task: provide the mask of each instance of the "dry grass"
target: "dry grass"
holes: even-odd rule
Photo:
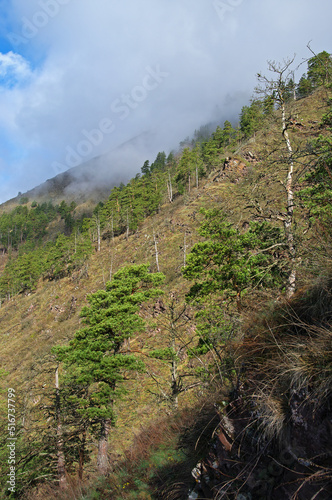
[[[135,234],[131,234],[127,242],[124,235],[117,237],[113,243],[103,239],[101,252],[93,255],[88,264],[88,275],[80,279],[76,276],[53,282],[40,282],[36,291],[28,296],[18,296],[3,304],[0,310],[2,333],[0,341],[2,367],[10,373],[4,381],[4,387],[9,385],[19,389],[27,407],[33,404],[33,395],[45,384],[48,389],[53,387],[53,373],[42,371],[52,346],[70,340],[80,325],[79,311],[86,302],[86,295],[104,286],[110,275],[126,264],[150,262],[152,271],[156,270],[153,236],[154,229],[158,236],[159,264],[166,277],[166,294],[173,290],[182,296],[190,285],[182,279],[184,232],[188,252],[198,239],[196,230],[200,222],[199,208],[224,207],[231,223],[241,227],[244,222],[251,220],[255,211],[249,204],[257,198],[264,210],[282,211],[285,207],[285,194],[280,182],[285,176],[277,157],[273,154],[263,161],[266,153],[282,143],[282,138],[275,138],[280,132],[280,124],[274,123],[270,129],[257,134],[255,139],[241,146],[236,153],[239,157],[249,149],[259,159],[250,163],[248,177],[220,182],[213,182],[214,173],[184,197],[177,197],[172,204],[165,204],[156,216],[148,218]],[[264,427],[269,435],[287,435],[289,425],[291,392],[305,391],[304,404],[313,407],[317,413],[328,404],[331,388],[331,373],[329,368],[331,360],[331,281],[327,280],[302,294],[289,303],[276,308],[252,328],[237,351],[238,362],[246,367],[247,381],[260,413]],[[119,404],[118,428],[113,431],[112,444],[115,452],[123,454],[130,446],[134,435],[139,435],[140,426],[165,414],[165,408],[157,405],[147,389],[151,389],[151,380],[140,374],[129,385],[128,401]],[[299,149],[318,131],[318,122],[324,110],[321,106],[321,97],[317,94],[310,99],[297,102],[293,111],[303,123],[304,127],[289,131]],[[144,335],[132,340],[132,347],[157,348],[165,345],[165,330],[149,328]],[[247,307],[254,311],[272,297],[261,294],[249,296]],[[301,219],[302,212],[298,209],[298,230],[307,229],[306,221]],[[308,258],[312,259],[312,241],[308,240],[304,249]],[[305,272],[299,274],[305,284],[308,262],[304,260]],[[81,212],[92,209],[87,202],[77,209]],[[322,242],[316,256],[323,255],[324,246]],[[324,257],[315,257],[318,269]],[[189,393],[181,403],[184,407],[190,399]],[[151,311],[145,310],[146,318],[151,317]],[[297,173],[303,167],[298,162]],[[0,257],[2,266],[6,257]],[[75,308],[71,307],[74,296]],[[167,376],[168,366],[163,373]]]
[[[327,280],[302,293],[289,302],[277,307],[266,317],[253,327],[237,350],[238,363],[245,363],[251,396],[255,403],[262,429],[269,439],[276,437],[286,441],[289,437],[289,425],[300,424],[302,419],[306,419],[309,412],[312,420],[318,414],[323,415],[331,403],[332,383],[332,280]]]

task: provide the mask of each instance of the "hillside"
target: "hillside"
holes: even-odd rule
[[[89,201],[96,204],[100,201],[106,200],[111,190],[114,186],[128,181],[138,167],[137,164],[138,158],[142,157],[143,153],[151,148],[152,136],[147,133],[143,133],[138,136],[131,139],[122,144],[113,150],[100,156],[73,167],[69,168],[65,165],[53,166],[51,172],[67,169],[32,189],[20,194],[16,197],[1,204],[0,211],[9,211],[19,204],[21,199],[27,198],[29,202],[35,201],[39,203],[48,202],[59,203],[63,200],[70,202],[74,201],[78,205]]]
[[[81,188],[76,185],[73,199],[66,190],[74,181],[74,169],[23,195],[30,199],[25,211],[12,199],[4,212],[16,211],[2,231],[0,324],[1,328],[2,426],[1,471],[5,477],[7,464],[6,398],[8,386],[14,389],[16,410],[16,498],[142,498],[150,499],[218,498],[330,499],[331,421],[327,418],[331,400],[331,255],[329,176],[319,170],[321,164],[330,166],[331,89],[319,84],[306,97],[286,100],[287,121],[283,127],[281,102],[266,111],[262,103],[245,107],[237,131],[228,121],[205,141],[194,143],[175,156],[159,153],[155,162],[121,188],[104,185],[105,191],[85,191],[93,173],[89,164],[80,169]],[[97,343],[103,341],[93,329],[108,306],[114,330],[119,327],[117,346],[105,348],[103,356],[125,362],[133,355],[143,368],[118,365],[118,377],[107,383],[107,374],[87,384],[82,366],[73,358],[87,355],[74,350],[72,359],[51,349],[56,346],[80,345],[80,337],[92,333]],[[150,291],[149,281],[135,282],[127,298],[126,289],[130,275],[121,278],[123,268],[135,271],[144,264],[155,279],[163,273],[162,293],[137,299],[139,307],[118,326],[115,320],[124,314],[119,305],[133,304],[135,294]],[[112,422],[109,443],[107,474],[101,474],[97,444],[106,414]],[[55,201],[41,227],[37,223],[44,201]],[[84,306],[94,307],[89,297],[99,291],[95,316],[80,312]],[[111,408],[101,398],[98,387],[112,387]],[[127,323],[143,320],[144,328],[131,331]],[[123,298],[114,305],[110,293],[117,293],[117,281]],[[86,199],[101,203],[85,211]],[[55,387],[55,374],[59,375],[60,386]],[[122,385],[128,392],[120,395]],[[288,138],[293,150],[289,155]]]

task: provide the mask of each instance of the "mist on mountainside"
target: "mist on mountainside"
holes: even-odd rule
[[[147,151],[151,151],[153,136],[145,132],[127,141],[114,150],[102,155],[96,157],[66,170],[59,169],[59,173],[34,188],[19,194],[15,199],[22,197],[28,197],[31,201],[35,199],[40,200],[49,199],[53,200],[64,199],[79,201],[85,201],[89,199],[96,202],[101,199],[107,198],[112,188],[116,185],[127,182],[133,175],[140,171],[140,167],[146,159]]]
[[[195,142],[201,142],[209,138],[218,125],[222,126],[226,119],[237,125],[240,110],[240,106],[231,112],[231,114],[221,118],[220,110],[217,106],[213,118],[209,123],[193,126],[185,130],[188,134],[178,143],[178,137],[170,142],[168,134],[172,135],[171,130],[161,135],[153,131],[144,131],[112,150],[67,171],[73,179],[65,188],[63,196],[71,198],[80,194],[86,197],[95,190],[102,191],[121,183],[125,183],[134,176],[141,173],[141,168],[147,159],[151,164],[155,159],[159,151],[165,151],[167,156],[172,150],[177,155],[185,146],[193,146]],[[233,106],[239,103],[234,101]]]
[[[201,142],[209,138],[218,125],[222,126],[226,119],[237,125],[240,107],[236,108],[238,102],[236,98],[224,107],[230,111],[229,115],[223,114],[219,107],[216,108],[211,121],[205,124],[183,130],[189,133],[178,143],[178,138],[171,143],[167,139],[167,131],[163,136],[151,131],[145,131],[125,142],[113,150],[67,169],[65,169],[65,165],[58,164],[54,169],[55,175],[44,182],[24,192],[20,191],[18,195],[7,202],[17,201],[23,196],[31,200],[52,200],[56,202],[62,199],[78,202],[92,201],[97,202],[102,199],[107,199],[112,188],[126,182],[132,177],[140,173],[142,166],[147,159],[151,164],[159,152],[167,146],[166,155],[172,150],[176,155],[185,147],[190,147],[196,142]],[[66,159],[73,161],[79,157],[71,150]]]

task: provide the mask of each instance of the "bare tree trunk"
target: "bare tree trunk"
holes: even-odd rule
[[[172,386],[171,384],[172,390],[172,402],[173,408],[176,412],[178,408],[178,395],[179,391],[178,382],[177,361],[176,359],[172,359],[171,368]],[[175,354],[175,342],[173,339],[173,344],[172,346]]]
[[[186,242],[186,230],[184,233],[184,268],[186,265],[186,251],[187,247]]]
[[[275,95],[276,102],[279,104],[281,112],[282,128],[282,134],[286,144],[288,155],[288,169],[287,178],[285,186],[287,201],[287,209],[286,216],[282,217],[290,262],[290,273],[287,280],[286,289],[286,297],[289,298],[294,294],[296,282],[296,249],[293,226],[294,212],[293,177],[294,170],[293,151],[287,129],[285,102],[285,89],[290,80],[291,75],[295,73],[289,70],[296,56],[292,57],[294,58],[284,61],[283,66],[273,61],[269,61],[269,70],[277,74],[279,78],[270,80],[262,75],[258,75],[260,81],[264,83],[264,88],[256,91],[261,92],[268,96]]]
[[[111,420],[103,420],[101,424],[100,439],[99,437],[98,450],[97,465],[100,475],[105,476],[108,474],[109,467],[108,456],[108,439],[111,427]]]
[[[114,223],[113,212],[112,210],[111,221],[111,229],[112,241],[114,245]]]
[[[296,251],[294,240],[293,227],[294,203],[294,194],[292,189],[294,168],[293,159],[293,153],[287,129],[285,107],[284,102],[282,102],[282,120],[283,136],[287,145],[288,155],[288,171],[286,184],[287,202],[287,214],[284,223],[285,232],[291,264],[291,269],[286,288],[286,297],[289,298],[294,294],[296,281],[296,269],[295,267]]]
[[[97,251],[100,252],[101,246],[101,225],[100,218],[99,214],[95,214],[94,217],[94,222],[96,227],[97,235]]]
[[[176,346],[175,337],[176,333],[175,316],[175,304],[172,300],[172,304],[170,306],[170,326],[171,344],[171,348],[173,352],[173,357],[171,361],[171,398],[172,404],[174,411],[177,411],[178,407],[179,382],[178,377],[178,363],[176,353]]]
[[[56,442],[57,444],[57,467],[58,471],[59,485],[61,489],[66,489],[68,486],[66,475],[65,463],[64,446],[63,434],[61,420],[60,392],[59,381],[58,366],[55,373],[55,386],[56,390],[55,401],[55,411],[57,430],[57,438]]]
[[[156,263],[158,272],[160,272],[159,261],[159,256],[157,243],[157,239],[154,230],[153,232],[153,236],[154,240],[155,250]]]
[[[189,183],[189,187],[188,191],[190,194],[191,188],[191,177],[189,173],[189,180],[188,178]]]
[[[170,171],[169,173],[169,199],[171,204],[173,200],[172,182],[171,181]]]
[[[129,236],[129,218],[128,209],[127,212],[127,223],[126,234],[126,238],[128,242]]]
[[[199,186],[198,172],[197,159],[196,161],[196,188],[200,187]]]
[[[296,93],[295,78],[295,73],[294,70],[292,74],[293,76],[293,98],[295,102],[297,98],[296,97]]]
[[[100,252],[101,248],[101,233],[100,222],[98,219],[97,228],[97,238],[98,252]]]
[[[111,260],[110,275],[110,281],[112,280],[113,268],[113,255],[112,253]]]

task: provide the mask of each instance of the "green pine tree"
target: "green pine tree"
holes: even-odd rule
[[[308,62],[308,71],[307,73],[309,81],[314,88],[321,85],[326,85],[332,82],[332,58],[330,53],[323,51],[311,58]]]
[[[248,138],[254,134],[260,127],[262,123],[263,114],[262,103],[257,100],[253,100],[250,106],[244,106],[241,111],[240,118],[240,131],[244,134],[245,138]]]
[[[81,314],[86,326],[77,331],[73,339],[68,346],[55,348],[58,359],[63,362],[68,374],[69,379],[75,380],[75,384],[86,389],[87,396],[83,398],[78,397],[76,401],[80,403],[79,413],[88,419],[91,429],[99,435],[98,458],[98,466],[100,474],[106,474],[108,467],[108,437],[116,418],[114,405],[118,398],[124,393],[123,384],[129,372],[143,370],[145,364],[123,346],[133,335],[145,330],[145,323],[143,319],[138,313],[142,303],[162,293],[158,287],[164,282],[164,275],[160,273],[150,273],[147,265],[135,265],[123,268],[114,274],[112,281],[106,284],[106,290],[100,290],[88,296],[89,305],[83,308]]]
[[[235,298],[239,311],[241,307],[241,298],[245,291],[258,287],[271,288],[283,285],[284,275],[280,264],[273,254],[275,248],[284,246],[280,229],[271,226],[267,223],[251,223],[248,231],[242,232],[226,221],[225,216],[218,208],[213,210],[201,210],[205,215],[205,220],[199,230],[199,234],[206,240],[195,244],[187,258],[187,264],[183,269],[183,274],[185,278],[195,281],[188,294],[188,299],[202,299],[216,292],[225,298]]]
[[[310,171],[306,176],[304,180],[307,185],[298,194],[308,208],[312,219],[324,226],[325,230],[331,234],[332,202],[332,139],[331,135],[332,129],[332,98],[329,109],[322,119],[321,127],[325,127],[329,135],[321,134],[309,145],[310,152],[314,154],[314,158],[313,165]]]

